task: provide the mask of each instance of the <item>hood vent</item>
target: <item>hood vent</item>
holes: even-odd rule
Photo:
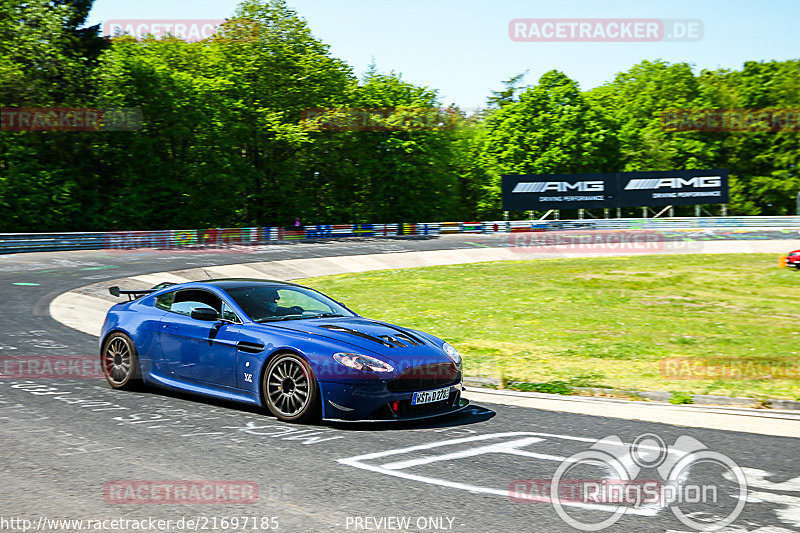
[[[393,336],[393,338],[400,339],[404,342],[406,342],[412,346],[418,346],[426,344],[422,339],[398,327],[391,324],[380,322],[375,321],[373,323],[389,328],[398,332],[398,333]]]
[[[377,343],[389,348],[404,348],[410,346],[419,346],[423,344],[418,338],[393,327],[390,329],[395,329],[399,333],[392,335],[383,335],[375,336],[337,325],[320,325],[319,327],[338,332],[345,333],[360,337]]]
[[[386,341],[391,343],[397,347],[418,346],[422,344],[418,340],[411,336],[403,333],[399,333],[393,336],[389,335],[380,335],[380,337]]]
[[[350,334],[359,337],[375,342],[382,345],[386,347],[393,348],[397,347],[397,346],[383,339],[384,338],[375,337],[371,335],[337,325],[321,325],[319,327],[333,331]]]

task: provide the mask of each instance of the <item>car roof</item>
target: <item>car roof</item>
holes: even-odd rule
[[[249,278],[224,278],[220,279],[203,280],[197,283],[209,284],[224,290],[237,288],[261,286],[270,287],[279,287],[283,286],[292,287],[302,287],[302,285],[284,281]]]

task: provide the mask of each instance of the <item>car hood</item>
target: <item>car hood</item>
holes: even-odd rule
[[[409,329],[360,317],[338,317],[317,319],[293,320],[269,323],[269,326],[323,337],[351,347],[343,346],[342,351],[355,349],[377,354],[384,358],[407,367],[431,364],[452,362],[441,348],[441,343],[433,342],[432,337]]]

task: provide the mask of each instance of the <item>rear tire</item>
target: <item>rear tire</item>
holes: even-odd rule
[[[135,344],[129,336],[120,332],[115,332],[108,336],[104,343],[101,352],[101,365],[107,382],[113,389],[124,390],[131,390],[142,386],[141,370],[138,355]]]
[[[264,402],[271,413],[279,419],[288,422],[307,422],[319,418],[319,400],[318,385],[312,369],[304,359],[292,353],[285,353],[274,356],[263,375],[261,387]]]

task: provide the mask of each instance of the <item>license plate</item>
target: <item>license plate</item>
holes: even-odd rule
[[[429,391],[415,392],[412,397],[411,405],[417,405],[430,403],[448,399],[449,398],[450,388],[446,388]]]

